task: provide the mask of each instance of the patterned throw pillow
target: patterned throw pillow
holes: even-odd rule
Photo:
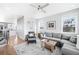
[[[77,37],[75,36],[71,36],[70,40],[71,42],[76,44],[77,42]]]

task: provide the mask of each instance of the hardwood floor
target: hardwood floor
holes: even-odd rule
[[[17,36],[12,36],[14,37],[10,37],[8,40],[8,44],[6,46],[2,47],[0,47],[0,55],[16,55],[16,53],[14,47],[14,46],[22,43],[25,42],[25,41],[21,39],[16,37]]]

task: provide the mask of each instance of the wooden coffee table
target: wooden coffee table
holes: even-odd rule
[[[54,49],[55,51],[56,43],[58,42],[46,39],[42,39],[41,42],[41,46],[42,48],[46,48],[52,52],[53,52]]]

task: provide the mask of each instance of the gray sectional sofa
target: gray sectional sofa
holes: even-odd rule
[[[79,49],[76,48],[77,40],[77,39],[76,35],[69,35],[58,33],[50,33],[47,32],[43,33],[45,38],[45,35],[47,37],[51,37],[55,39],[53,40],[56,40],[62,43],[63,43],[63,45],[61,49],[62,53],[62,54],[69,55],[79,55]]]

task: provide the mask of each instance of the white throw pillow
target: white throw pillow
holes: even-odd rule
[[[30,38],[31,37],[35,36],[33,34],[29,34]]]
[[[70,39],[71,42],[74,42],[75,40],[72,36]]]

